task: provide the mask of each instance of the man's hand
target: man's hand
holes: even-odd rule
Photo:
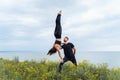
[[[76,48],[74,46],[73,51],[75,57],[76,52]]]

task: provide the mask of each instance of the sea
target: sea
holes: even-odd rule
[[[78,63],[82,62],[82,61],[86,60],[91,63],[94,64],[98,65],[103,63],[107,64],[109,68],[120,68],[120,52],[118,51],[91,51],[85,52],[86,51],[82,52],[77,53],[79,52],[77,52],[75,56]],[[57,53],[51,56],[47,55],[45,52],[35,51],[0,51],[0,58],[2,58],[12,60],[16,57],[20,58],[19,59],[19,61],[27,61],[25,60],[32,61],[30,60],[41,61],[39,60],[44,59],[52,61],[59,61],[59,57]],[[61,55],[64,57],[64,54]]]

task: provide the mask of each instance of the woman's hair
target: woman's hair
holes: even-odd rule
[[[48,51],[47,55],[51,55],[57,52],[57,51],[54,47],[52,48]]]

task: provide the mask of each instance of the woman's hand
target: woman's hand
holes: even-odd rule
[[[63,63],[63,59],[60,59],[60,62]]]

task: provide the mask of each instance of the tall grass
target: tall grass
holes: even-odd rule
[[[64,65],[63,68],[62,72],[60,73],[57,72],[58,67],[59,63],[60,62],[54,61],[55,62],[51,61],[47,61],[42,59],[40,62],[33,61],[35,60],[29,61],[19,62],[18,58],[16,57],[14,60],[0,59],[0,80],[120,80],[120,68],[110,68],[112,69],[107,68],[107,64],[102,64],[96,65],[92,64],[87,61],[83,61],[78,64],[78,67],[76,67],[72,64],[69,62]]]

